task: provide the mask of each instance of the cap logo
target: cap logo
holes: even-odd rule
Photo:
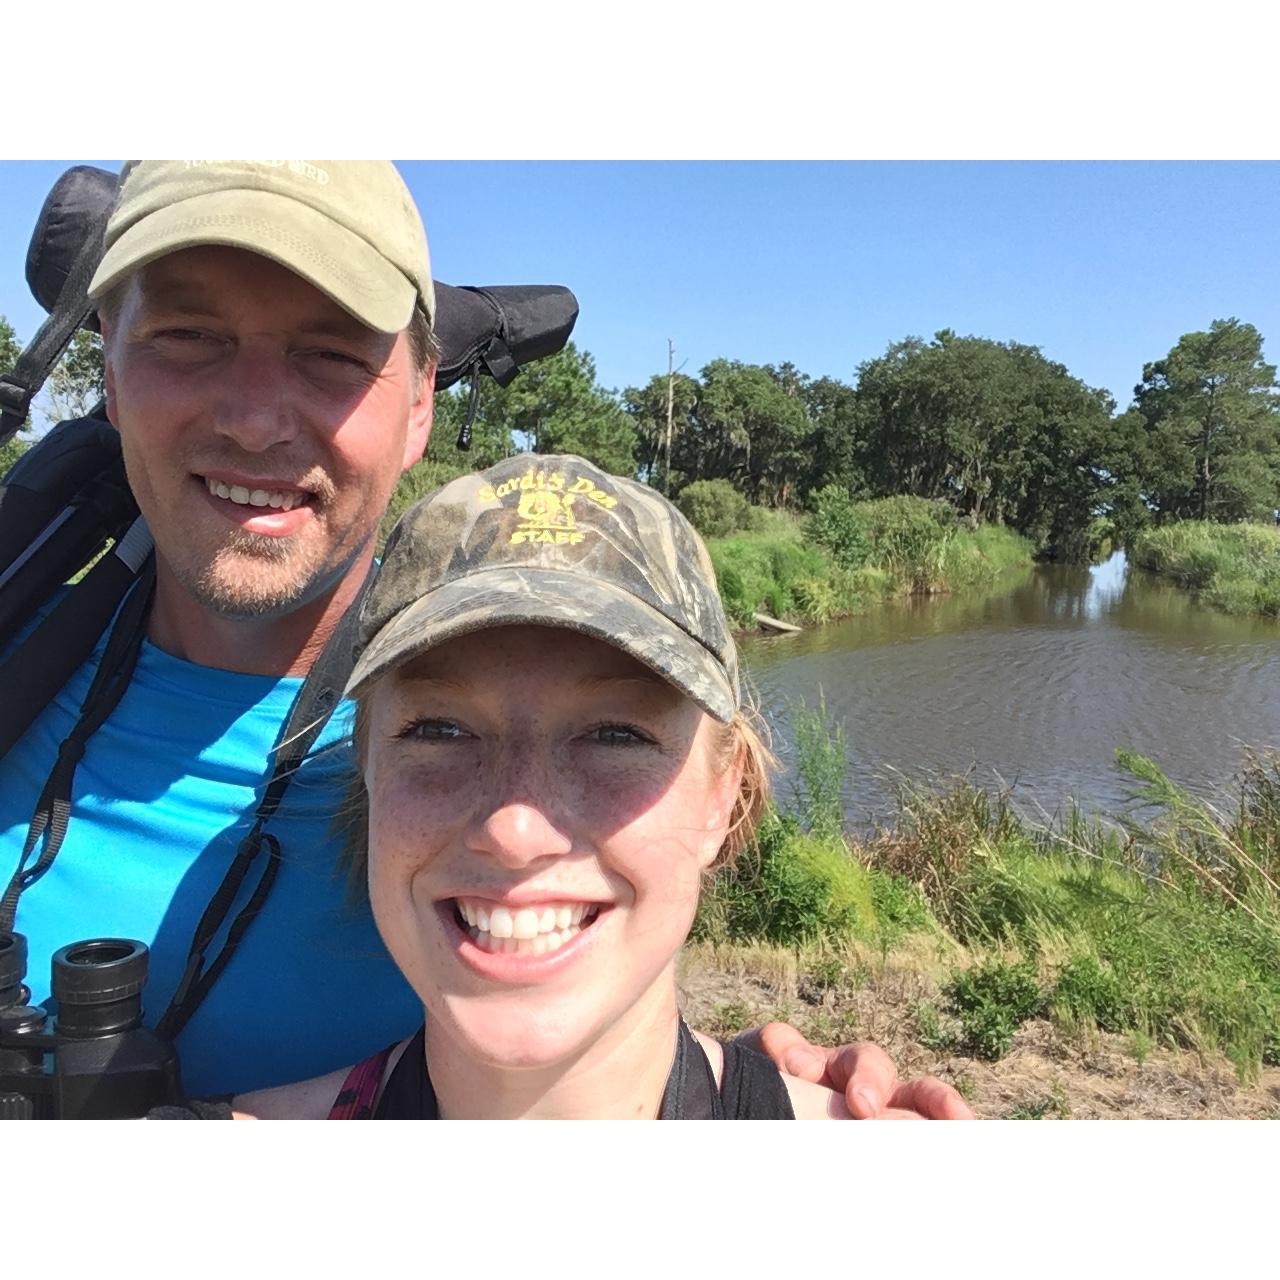
[[[560,545],[575,545],[584,541],[585,533],[577,528],[572,509],[575,495],[570,493],[562,496],[549,491],[532,491],[521,495],[517,510],[523,521],[512,534],[509,540],[510,544],[550,542]]]
[[[480,502],[510,505],[509,498],[516,496],[516,513],[522,521],[508,539],[510,545],[549,543],[557,545],[575,545],[583,541],[588,531],[579,528],[573,512],[575,502],[580,498],[608,510],[616,506],[618,498],[598,487],[592,479],[582,476],[567,477],[559,471],[536,470],[531,467],[524,474],[496,485],[485,484],[475,494]]]
[[[329,184],[330,176],[326,170],[305,160],[255,160],[235,162],[266,168],[286,168],[291,172],[323,186]],[[185,160],[183,165],[189,169],[227,162],[210,160]]]

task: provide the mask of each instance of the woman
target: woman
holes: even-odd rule
[[[675,967],[706,873],[747,841],[767,798],[766,754],[742,714],[735,651],[705,548],[683,517],[654,491],[572,457],[523,456],[452,482],[408,511],[388,542],[382,568],[361,612],[357,661],[346,692],[357,700],[356,738],[367,804],[367,875],[374,916],[386,945],[425,1006],[425,1027],[409,1040],[346,1072],[237,1098],[236,1112],[256,1117],[407,1118],[846,1117],[844,1100],[825,1088],[782,1075],[757,1053],[689,1033],[677,1009]]]

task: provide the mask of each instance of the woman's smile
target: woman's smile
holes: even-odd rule
[[[494,982],[532,983],[558,976],[592,942],[596,925],[610,909],[607,903],[555,900],[532,906],[510,906],[481,897],[468,896],[443,899],[436,906],[459,960],[478,974]]]

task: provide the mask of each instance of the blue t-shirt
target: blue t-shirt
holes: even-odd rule
[[[27,937],[33,1003],[49,996],[50,956],[65,944],[102,935],[143,940],[152,949],[144,1006],[148,1024],[164,1013],[185,965],[194,929],[237,851],[269,773],[268,757],[302,683],[299,678],[246,675],[179,660],[145,641],[134,677],[111,717],[90,740],[75,776],[71,822],[55,864],[21,896],[15,927]],[[352,905],[333,821],[349,776],[349,704],[342,704],[293,780],[267,829],[282,842],[282,862],[271,894],[226,968],[177,1040],[185,1091],[192,1096],[241,1091],[301,1079],[357,1061],[412,1030],[423,1009],[383,948],[366,904]],[[0,765],[0,880],[7,883],[17,863],[33,809],[63,740],[72,729],[105,645],[105,638]],[[258,862],[228,919],[233,919],[261,872]],[[221,934],[206,954],[206,966],[220,950]]]

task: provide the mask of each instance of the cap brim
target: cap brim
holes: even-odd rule
[[[494,627],[532,625],[574,630],[611,644],[634,657],[685,693],[719,722],[730,723],[738,707],[738,695],[718,659],[703,645],[646,602],[608,584],[559,570],[503,567],[474,573],[436,589],[407,607],[379,631],[361,655],[346,686],[345,696],[354,696],[371,680],[453,638]]]
[[[89,296],[97,299],[134,270],[177,250],[204,245],[224,245],[249,250],[279,263],[315,286],[368,327],[383,333],[398,333],[409,325],[418,296],[415,284],[361,237],[310,206],[274,192],[246,189],[205,193],[152,212],[124,231],[106,252],[90,285]]]

